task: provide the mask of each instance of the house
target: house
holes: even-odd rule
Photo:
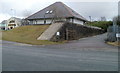
[[[50,24],[54,22],[61,21],[70,22],[79,24],[83,25],[87,20],[82,16],[73,10],[72,9],[61,2],[57,2],[53,4],[35,13],[26,18],[28,21],[29,19],[29,24]]]
[[[7,27],[8,29],[12,29],[16,27],[18,27],[22,25],[21,22],[22,20],[20,18],[12,17],[11,18],[7,20]]]

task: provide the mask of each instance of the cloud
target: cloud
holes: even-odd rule
[[[41,0],[43,1],[39,0],[0,0],[0,19],[1,17],[0,23],[3,17],[4,20],[5,16],[7,20],[7,17],[12,16],[22,17],[26,17],[44,8],[57,1],[59,0]],[[97,19],[101,17],[101,16],[105,16],[107,19],[111,19],[114,16],[116,16],[118,11],[117,10],[117,2],[78,2],[80,1],[84,1],[82,0],[74,0],[74,3],[73,0],[62,0],[62,2],[63,2],[68,6],[83,16],[88,19],[89,19],[89,16],[92,16],[93,19]],[[86,1],[88,0],[83,0]]]
[[[112,19],[115,15],[116,17],[118,13],[118,5],[117,7],[118,3],[116,2],[69,2],[68,4],[69,6],[80,14],[85,16],[85,17],[89,19],[89,16],[93,16],[91,17],[96,20],[96,19],[100,19],[99,18],[104,16],[108,19]]]

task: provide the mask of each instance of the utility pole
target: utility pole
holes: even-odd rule
[[[113,32],[115,32],[116,22],[116,18],[113,18]]]
[[[118,42],[118,30],[117,32],[118,28],[116,28],[117,26],[117,19],[115,18],[113,18],[113,31],[115,34],[115,36]]]
[[[11,9],[12,15],[13,18],[15,13],[14,9]]]
[[[91,23],[91,16],[89,16],[90,21]]]

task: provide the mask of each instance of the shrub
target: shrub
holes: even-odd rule
[[[110,26],[113,24],[112,21],[96,21],[94,22],[90,22],[85,25],[87,25],[99,27],[105,30],[106,32],[109,25]]]

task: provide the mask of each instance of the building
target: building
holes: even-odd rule
[[[4,24],[0,23],[0,30],[6,30],[6,24]]]
[[[7,20],[5,20],[1,22],[0,25],[0,30],[7,30]]]
[[[20,18],[12,17],[11,18],[7,20],[7,27],[8,29],[12,29],[16,27],[18,27],[22,25],[21,22],[22,20]]]
[[[25,19],[29,20],[29,24],[50,24],[54,22],[61,21],[63,21],[75,23],[83,25],[87,20],[82,16],[67,6],[61,2],[57,2],[53,4],[37,12],[32,15],[31,15]]]

